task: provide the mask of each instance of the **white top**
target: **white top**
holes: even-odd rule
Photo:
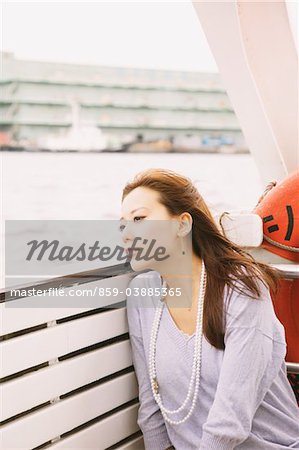
[[[252,299],[234,290],[229,305],[227,302],[229,290],[225,286],[224,297],[224,308],[226,320],[225,343],[225,351],[214,348],[203,335],[200,386],[195,410],[189,419],[182,424],[172,425],[164,421],[162,414],[152,394],[149,376],[148,365],[150,335],[156,308],[160,301],[158,296],[149,295],[149,288],[161,287],[161,278],[159,272],[151,271],[144,274],[139,274],[129,284],[133,292],[127,299],[127,314],[133,361],[139,386],[139,399],[138,424],[143,433],[146,450],[164,450],[172,445],[178,450],[230,450],[234,449],[251,450],[280,450],[288,448],[299,449],[299,411],[293,390],[287,378],[285,362],[286,346],[284,328],[275,314],[269,292],[261,282],[261,299]],[[178,329],[166,305],[162,314],[157,340],[156,368],[162,402],[166,408],[173,410],[178,408],[186,397],[190,380],[194,347],[194,334],[190,336]],[[170,416],[174,420],[182,419],[190,408],[192,398],[186,409]],[[135,287],[139,288],[137,297],[133,295]],[[141,294],[140,288],[145,288]]]

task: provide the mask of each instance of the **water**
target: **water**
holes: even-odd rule
[[[193,181],[211,209],[213,213],[239,209],[250,211],[255,205],[264,188],[253,159],[250,154],[235,155],[231,154],[122,154],[42,153],[20,153],[2,152],[3,168],[3,194],[2,215],[3,219],[26,220],[34,220],[83,219],[87,220],[118,219],[120,215],[121,197],[122,190],[126,182],[132,179],[135,174],[142,170],[153,167],[171,169],[189,177]],[[1,248],[4,248],[3,230]]]
[[[121,193],[125,183],[141,170],[152,167],[159,167],[174,170],[197,181],[196,185],[211,208],[221,209],[252,209],[263,189],[253,158],[248,154],[235,155],[207,154],[114,154],[34,153],[17,153],[3,152],[3,215],[5,219],[100,219],[107,218],[114,219],[119,218]]]

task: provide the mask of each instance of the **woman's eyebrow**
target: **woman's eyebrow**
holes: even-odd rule
[[[132,210],[130,214],[132,214],[138,210],[141,209],[147,209],[149,208],[145,207],[142,206],[137,208],[133,210]],[[119,220],[120,220],[120,221],[124,219],[122,216]]]

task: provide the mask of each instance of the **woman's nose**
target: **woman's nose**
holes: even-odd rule
[[[122,239],[124,243],[128,243],[126,242],[134,239],[134,236],[131,229],[131,225],[128,221],[122,230]]]

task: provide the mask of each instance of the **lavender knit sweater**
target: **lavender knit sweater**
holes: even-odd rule
[[[287,378],[285,362],[286,346],[284,329],[275,314],[269,292],[261,282],[262,295],[260,299],[254,300],[234,290],[230,302],[227,303],[229,289],[225,288],[224,295],[224,308],[226,320],[225,351],[216,349],[203,336],[202,347],[202,360],[199,393],[193,413],[182,425],[171,425],[166,422],[152,394],[149,377],[148,364],[150,334],[156,306],[160,303],[159,297],[149,295],[148,288],[162,287],[160,275],[157,271],[151,271],[144,274],[139,274],[129,284],[133,292],[127,299],[127,315],[133,362],[139,387],[139,397],[138,424],[143,434],[146,450],[164,450],[172,445],[178,450],[230,450],[234,449],[251,450],[280,450],[288,448],[299,449],[299,411],[294,394]],[[194,335],[189,336],[179,330],[165,305],[161,319],[157,342],[156,368],[162,401],[165,407],[172,410],[178,408],[186,397],[190,380],[194,345]],[[193,398],[182,412],[170,416],[174,420],[178,420],[185,416]],[[146,295],[133,296],[134,287],[145,288]]]

